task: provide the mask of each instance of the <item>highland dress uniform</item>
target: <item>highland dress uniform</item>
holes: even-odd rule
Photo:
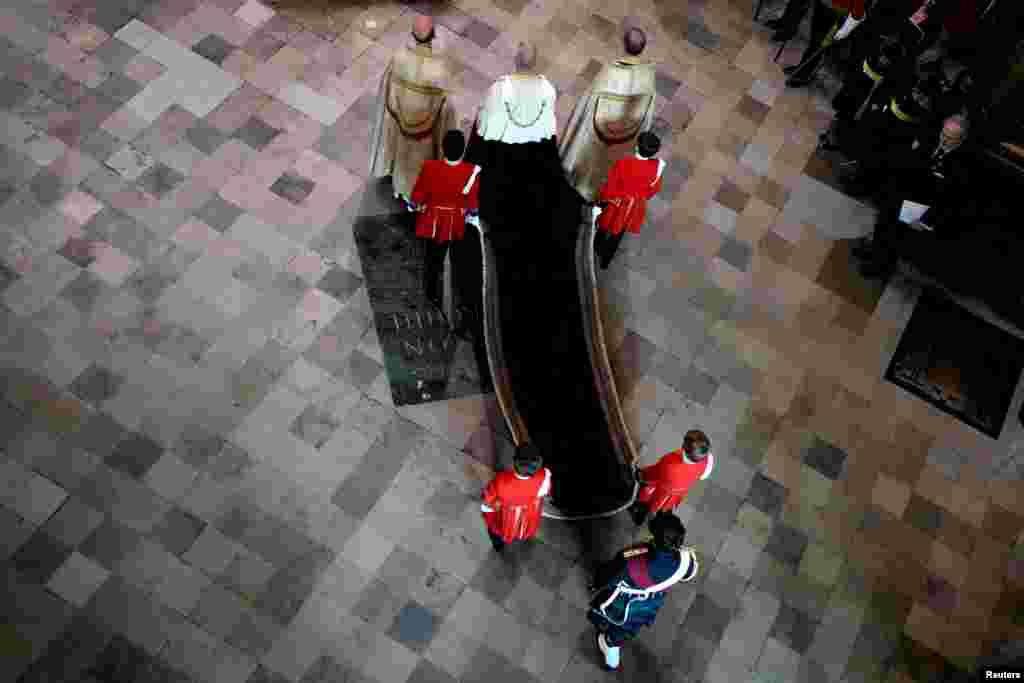
[[[440,307],[440,273],[444,258],[451,242],[463,239],[467,214],[478,209],[479,185],[477,178],[481,168],[463,161],[453,162],[446,160],[426,160],[411,194],[411,202],[419,208],[415,233],[417,237],[429,240],[427,247],[424,287],[428,300]]]
[[[617,668],[619,646],[636,636],[641,627],[653,625],[659,610],[664,603],[667,590],[677,583],[692,581],[697,575],[699,567],[695,551],[687,546],[679,549],[659,547],[652,543],[644,543],[628,547],[597,569],[594,584],[596,590],[589,604],[588,619],[597,629],[599,636],[598,642],[611,668]],[[605,653],[605,647],[613,651]]]
[[[484,490],[481,508],[488,533],[496,549],[500,550],[505,544],[532,538],[536,533],[539,526],[543,508],[543,499],[551,493],[551,472],[544,466],[531,476],[522,476],[511,470],[499,471]]]
[[[616,252],[625,232],[638,234],[646,216],[647,202],[662,189],[662,178],[665,162],[655,158],[644,158],[639,156],[621,159],[614,164],[606,182],[599,192],[598,202],[607,204],[597,220],[598,231],[595,236],[595,250],[601,262],[601,268],[607,268]]]

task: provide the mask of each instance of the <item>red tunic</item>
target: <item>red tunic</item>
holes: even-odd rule
[[[644,483],[638,495],[638,500],[649,508],[652,514],[659,511],[674,509],[685,497],[692,484],[704,476],[713,467],[713,456],[709,454],[703,462],[691,463],[685,460],[681,450],[676,450],[666,454],[656,463],[640,470]]]
[[[859,19],[865,16],[865,0],[829,0],[832,6],[837,10],[849,13],[854,17]]]
[[[416,236],[442,242],[461,239],[464,235],[466,211],[478,208],[479,182],[473,172],[479,168],[463,161],[453,165],[443,160],[426,160],[423,165],[410,198],[413,203],[424,208],[417,218]]]
[[[656,195],[662,187],[662,180],[659,171],[661,164],[658,159],[641,159],[634,157],[620,159],[613,165],[606,182],[599,192],[598,201],[609,203],[598,218],[598,227],[615,236],[625,230],[634,234],[638,234],[645,218],[647,201]]]
[[[483,491],[483,506],[490,509],[482,511],[487,528],[506,542],[529,539],[536,533],[540,522],[544,496],[550,492],[550,470],[543,468],[529,478],[521,479],[509,470],[499,472]]]

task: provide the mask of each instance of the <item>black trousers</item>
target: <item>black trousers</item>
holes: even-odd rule
[[[821,61],[824,55],[824,51],[820,51],[812,60],[811,56],[819,50],[825,38],[836,22],[839,15],[823,0],[814,0],[811,9],[811,31],[809,43],[801,57],[800,63],[804,65],[799,74],[793,75],[807,75],[813,73]]]
[[[647,519],[649,514],[649,510],[648,506],[638,501],[636,501],[630,506],[629,511],[632,518],[637,526],[643,525]]]
[[[506,544],[500,535],[496,534],[488,528],[487,531],[489,537],[495,550],[499,551],[503,550]]]
[[[619,247],[626,231],[621,232],[616,235],[612,235],[598,227],[595,234],[594,247],[599,264],[602,269],[607,269]]]
[[[438,242],[434,240],[428,240],[425,246],[424,280],[423,285],[425,294],[428,300],[436,305],[440,306],[442,296],[442,281],[443,263],[451,242]]]

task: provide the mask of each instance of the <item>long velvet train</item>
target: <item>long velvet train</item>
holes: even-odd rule
[[[598,514],[629,501],[633,483],[610,438],[607,420],[595,388],[576,274],[576,244],[584,200],[564,179],[553,138],[542,142],[508,145],[473,139],[466,158],[481,166],[480,211],[495,258],[500,300],[500,325],[504,354],[514,397],[531,439],[541,450],[554,476],[553,503],[566,515]],[[477,304],[480,290],[480,256],[467,239],[456,259],[456,285],[464,301]]]

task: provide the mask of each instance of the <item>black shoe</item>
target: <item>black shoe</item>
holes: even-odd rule
[[[865,261],[869,261],[878,255],[872,242],[865,238],[866,239],[857,240],[851,250],[851,254],[858,259]]]
[[[771,42],[787,42],[796,36],[797,30],[796,28],[783,28],[776,31],[771,38]]]
[[[800,75],[787,79],[786,84],[787,87],[798,88],[808,86],[813,80],[813,75]]]

